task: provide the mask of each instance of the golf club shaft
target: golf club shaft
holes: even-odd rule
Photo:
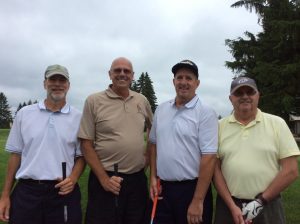
[[[66,179],[66,162],[62,162],[62,175],[63,173],[62,177],[63,175],[63,180]],[[67,205],[64,205],[64,222],[67,223],[68,218],[67,209]]]

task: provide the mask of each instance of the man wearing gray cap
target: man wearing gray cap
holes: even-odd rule
[[[201,101],[196,91],[200,83],[198,76],[198,68],[196,64],[189,60],[184,60],[173,66],[172,71],[174,75],[173,82],[176,92],[176,98],[161,104],[156,110],[149,138],[150,162],[151,169],[150,182],[150,191],[152,199],[159,194],[162,198],[158,202],[156,215],[154,219],[154,223],[173,224],[194,224],[199,223],[208,224],[212,224],[212,198],[210,184],[214,169],[216,159],[218,132],[218,122],[216,113],[209,107]],[[159,176],[162,188],[157,188],[157,178]]]
[[[6,177],[0,201],[0,220],[16,224],[24,223],[37,224],[53,223],[58,224],[67,223],[80,224],[82,220],[80,201],[80,190],[77,182],[85,166],[85,163],[81,152],[79,140],[77,138],[81,114],[79,111],[66,103],[66,96],[70,86],[68,69],[60,65],[51,65],[46,70],[44,76],[44,87],[47,92],[46,99],[38,103],[27,106],[18,111],[8,138],[6,145],[6,149],[10,154]],[[17,184],[13,190],[14,179],[17,179]],[[9,194],[13,188],[12,195]]]
[[[214,176],[214,182],[218,193],[216,205],[216,209],[215,224],[284,224],[285,221],[280,193],[290,185],[298,177],[298,167],[297,158],[300,154],[298,147],[285,121],[279,117],[269,114],[263,112],[257,108],[259,100],[259,92],[256,84],[253,79],[246,77],[238,77],[232,81],[229,98],[234,108],[233,114],[219,121],[219,141],[218,158]]]

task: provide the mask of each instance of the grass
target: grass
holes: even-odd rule
[[[300,184],[300,178],[299,178],[282,194],[284,202],[284,207],[287,221],[286,224],[299,224],[300,222]],[[7,162],[9,154],[4,151],[6,141],[9,131],[8,129],[0,129],[0,193],[2,190],[6,170]],[[81,188],[82,199],[82,203],[83,215],[86,208],[87,196],[87,188],[89,168],[87,167],[84,172],[79,181],[79,184]],[[299,167],[299,174],[300,172],[300,157],[298,161]],[[0,224],[4,224],[1,221]]]

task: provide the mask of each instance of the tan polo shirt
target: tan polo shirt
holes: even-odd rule
[[[128,98],[125,100],[114,92],[109,87],[107,90],[97,93],[91,95],[86,99],[85,103],[78,136],[79,138],[93,140],[95,143],[94,147],[99,159],[107,171],[113,171],[113,165],[118,162],[119,168],[119,172],[130,174],[141,170],[145,164],[145,159],[144,155],[145,151],[144,136],[144,131],[145,119],[148,118],[152,123],[152,114],[151,107],[146,97],[131,90]]]

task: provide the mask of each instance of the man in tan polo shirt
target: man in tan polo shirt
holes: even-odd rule
[[[146,123],[149,130],[152,119],[152,113],[150,105],[146,97],[129,89],[134,75],[132,64],[128,59],[121,57],[114,60],[109,71],[109,76],[113,83],[104,91],[90,95],[86,100],[84,108],[78,136],[81,140],[83,154],[87,162],[91,168],[88,187],[88,201],[86,215],[86,224],[107,223],[122,223],[139,224],[143,222],[148,198],[147,179],[144,172],[144,168],[146,163],[144,140],[144,128]],[[116,163],[118,167],[118,176],[115,171]]]

